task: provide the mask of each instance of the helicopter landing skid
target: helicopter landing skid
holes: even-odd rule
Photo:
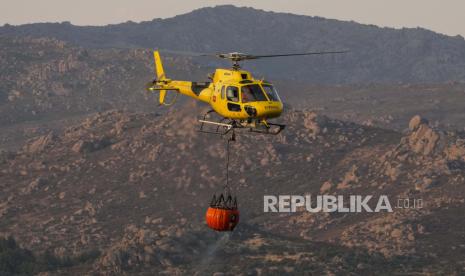
[[[205,120],[197,120],[201,123],[199,131],[200,132],[213,134],[224,135],[226,134],[234,128],[235,127],[231,124],[221,122],[217,122]],[[213,130],[206,130],[204,129],[205,125],[211,125],[215,127],[215,126],[217,127]]]
[[[214,112],[214,110],[210,110],[204,114],[202,118],[198,120],[200,123],[200,127],[198,131],[200,132],[212,134],[223,135],[227,134],[230,131],[234,128],[234,121],[229,120],[229,122],[227,118],[222,118],[221,120],[217,121],[211,121],[206,119],[209,118],[209,114]],[[208,129],[207,130],[207,126],[212,126]]]
[[[249,128],[250,132],[252,132],[264,134],[278,135],[281,131],[285,129],[286,125],[266,122],[266,124],[263,124],[262,127],[253,127]]]
[[[264,120],[260,122],[249,123],[242,121],[232,120],[234,119],[223,118],[218,121],[213,121],[207,120],[209,113],[213,113],[213,109],[203,115],[202,119],[199,119],[200,125],[199,132],[221,135],[225,135],[231,131],[234,131],[236,129],[247,129],[251,132],[265,134],[278,135],[285,127],[285,125],[266,122]],[[209,128],[206,126],[210,126]]]

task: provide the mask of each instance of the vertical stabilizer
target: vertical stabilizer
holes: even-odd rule
[[[157,80],[162,80],[166,79],[166,78],[163,66],[160,55],[158,51],[154,51],[155,73],[156,71]],[[168,91],[164,90],[160,90],[160,95],[159,100],[160,104],[164,104],[166,93]]]

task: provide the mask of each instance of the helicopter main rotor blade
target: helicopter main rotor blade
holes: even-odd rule
[[[160,49],[159,51],[178,55],[183,55],[193,57],[214,57],[229,60],[233,62],[233,68],[237,69],[240,68],[238,62],[246,60],[252,60],[264,58],[282,57],[299,56],[315,55],[334,54],[346,53],[350,51],[346,50],[342,51],[325,51],[317,52],[295,53],[282,54],[264,55],[254,55],[236,52],[228,53],[218,53],[214,54],[206,53],[199,53],[187,51],[183,51],[169,50]]]
[[[266,58],[277,57],[298,56],[311,55],[334,54],[345,53],[350,52],[346,50],[342,51],[329,51],[317,52],[295,53],[284,54],[262,55],[257,55],[238,53],[207,53],[187,51],[172,50],[162,49],[157,49],[162,53],[164,53],[180,55],[196,57],[215,57],[229,59],[241,59],[239,60],[253,59]]]
[[[203,57],[207,56],[208,57],[216,57],[216,55],[214,54],[204,53],[188,51],[169,50],[165,49],[157,49],[162,53],[172,54],[179,55],[195,57]]]
[[[315,55],[331,54],[335,54],[346,53],[350,51],[326,51],[324,52],[317,52],[297,53],[285,54],[265,55],[250,55],[245,58],[248,59],[253,59],[266,58],[279,57],[296,56]]]

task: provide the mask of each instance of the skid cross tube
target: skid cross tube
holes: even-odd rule
[[[223,123],[210,121],[204,120],[199,120],[199,122],[209,124],[220,126],[223,126],[227,128],[228,130],[232,128],[233,126],[234,125]]]

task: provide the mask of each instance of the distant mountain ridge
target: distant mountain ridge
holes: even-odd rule
[[[0,27],[0,35],[8,36],[52,37],[85,47],[98,48],[155,48],[205,52],[222,52],[237,51],[255,54],[268,54],[273,53],[349,49],[350,53],[341,55],[319,56],[300,58],[283,58],[250,62],[243,66],[271,78],[303,80],[315,83],[384,83],[401,82],[406,83],[460,81],[465,81],[465,41],[461,36],[451,37],[439,34],[423,29],[392,29],[316,17],[262,11],[251,8],[241,8],[228,5],[195,10],[189,13],[166,19],[159,19],[138,23],[130,22],[104,26],[75,26],[69,23],[42,23]],[[216,61],[206,60],[198,62],[204,65],[217,66]]]

